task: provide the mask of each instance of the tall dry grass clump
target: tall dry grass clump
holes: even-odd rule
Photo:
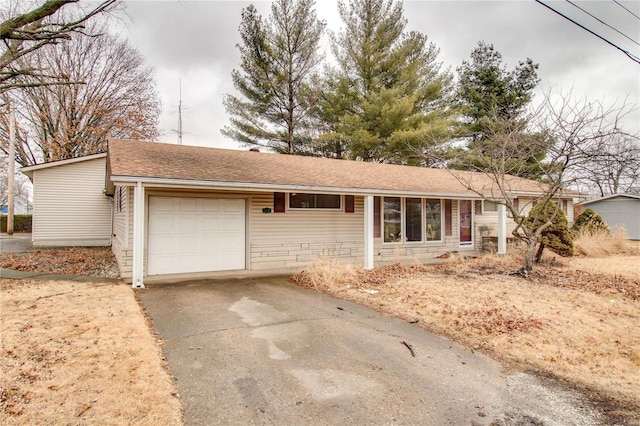
[[[325,258],[318,258],[313,260],[309,266],[295,276],[295,281],[300,284],[320,290],[322,288],[329,286],[345,286],[356,282],[359,275],[359,268],[353,264],[341,263],[335,259]]]
[[[574,249],[576,254],[588,257],[604,257],[619,254],[635,254],[636,251],[626,238],[626,230],[622,227],[618,227],[611,232],[607,229],[599,228],[588,228],[586,227],[578,231],[574,239]]]

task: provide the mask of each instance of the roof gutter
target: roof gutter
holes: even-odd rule
[[[112,175],[110,180],[120,185],[133,186],[140,182],[147,187],[162,188],[223,190],[237,190],[259,192],[297,192],[331,194],[370,195],[406,196],[424,197],[429,196],[453,198],[482,199],[479,195],[471,191],[463,193],[441,192],[431,192],[399,191],[383,189],[367,188],[329,187],[302,185],[289,185],[260,183],[238,182],[208,181],[196,180],[143,177]],[[539,193],[522,191],[512,191],[511,195],[539,195]]]

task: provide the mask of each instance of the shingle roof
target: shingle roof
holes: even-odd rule
[[[111,139],[108,146],[108,180],[120,181],[136,179],[143,180],[164,180],[218,184],[230,183],[245,184],[248,190],[253,185],[285,190],[289,188],[311,188],[340,190],[349,189],[353,193],[367,193],[373,191],[380,191],[385,193],[437,195],[474,195],[471,191],[455,177],[452,172],[442,169],[309,157],[170,144]],[[482,192],[489,193],[491,185],[489,178],[481,173],[455,172],[460,179],[473,182],[474,188],[484,188]],[[521,178],[510,177],[511,191],[537,193],[541,191],[541,183]]]

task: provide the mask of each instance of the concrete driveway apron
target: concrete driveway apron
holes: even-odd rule
[[[331,424],[483,425],[496,421],[500,424],[537,424],[598,424],[598,418],[574,392],[545,383],[525,373],[505,375],[497,362],[403,321],[382,317],[372,310],[292,285],[283,277],[193,281],[176,284],[164,284],[138,291],[137,295],[151,318],[155,329],[165,341],[164,352],[170,368],[177,380],[185,410],[185,424],[276,424],[280,425]],[[415,356],[402,341],[412,346]]]

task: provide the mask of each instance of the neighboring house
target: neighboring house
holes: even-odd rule
[[[34,246],[109,246],[111,242],[111,198],[104,195],[106,162],[106,154],[98,154],[84,157],[46,163],[22,168],[21,171],[27,175],[33,183],[32,240]]]
[[[627,194],[616,194],[580,203],[580,205],[593,210],[601,216],[611,229],[618,227],[625,227],[627,234],[627,238],[634,240],[640,240],[640,196]]]
[[[31,205],[30,201],[26,197],[22,196],[16,196],[14,199],[14,214],[18,215],[22,215],[29,214]],[[3,203],[0,207],[0,214],[4,215],[8,215],[8,205]]]
[[[473,251],[480,247],[481,235],[496,235],[498,212],[495,204],[482,201],[448,170],[198,147],[122,140],[109,140],[105,193],[113,197],[113,230],[112,247],[124,278],[131,279],[134,285],[142,285],[145,276],[231,270],[267,270],[305,266],[316,257],[330,257],[371,267],[373,263],[422,260],[450,251]],[[529,209],[533,198],[541,192],[540,183],[515,177],[510,182],[511,194],[525,210]],[[459,172],[459,176],[490,191],[491,183],[484,174]],[[572,223],[572,205],[569,197],[561,202]]]

